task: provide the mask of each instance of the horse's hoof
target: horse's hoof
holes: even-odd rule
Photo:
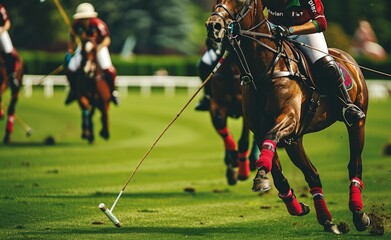
[[[298,216],[303,216],[308,214],[310,211],[310,209],[308,205],[303,203],[298,203],[300,204],[302,208],[302,213]]]
[[[328,220],[327,219],[323,225],[324,227],[324,231],[333,233],[337,235],[338,235],[342,234],[340,230],[339,230],[337,225]]]
[[[226,177],[229,185],[235,185],[237,182],[237,174],[235,170],[234,170],[232,166],[228,166],[226,172]]]
[[[100,136],[106,140],[109,139],[109,132],[106,130],[101,130],[100,132]]]
[[[8,136],[9,137],[5,136],[3,139],[3,143],[7,145],[10,144],[11,140],[10,142],[10,137]]]
[[[263,192],[267,191],[271,188],[269,180],[266,176],[266,174],[265,170],[261,169],[262,170],[258,170],[256,176],[253,181],[253,185],[252,190],[254,192]]]
[[[358,211],[354,211],[353,214],[353,222],[355,226],[355,228],[359,231],[364,231],[369,227],[370,223],[370,219],[364,212]]]

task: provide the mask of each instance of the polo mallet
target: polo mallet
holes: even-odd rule
[[[26,136],[29,137],[32,135],[32,128],[28,125],[19,117],[17,116],[19,115],[15,115],[15,119],[22,127],[25,131],[26,132]]]
[[[193,94],[190,98],[185,104],[182,108],[165,128],[153,143],[138,163],[128,179],[122,189],[119,193],[111,208],[109,210],[104,203],[99,203],[99,207],[110,220],[116,227],[121,227],[121,223],[118,219],[113,213],[113,211],[119,199],[123,193],[127,186],[134,176],[143,162],[147,157],[158,142],[175,121],[177,120],[182,113],[201,90],[210,80],[217,71],[228,56],[230,52],[225,51],[223,55],[215,67],[204,82],[200,86]]]

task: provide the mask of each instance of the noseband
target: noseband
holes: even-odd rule
[[[224,22],[225,26],[229,26],[228,25],[225,19],[225,18],[222,14],[222,13],[217,11],[217,9],[222,8],[229,16],[232,21],[239,22],[244,19],[244,18],[249,12],[252,8],[252,2],[254,2],[255,10],[256,12],[257,8],[257,1],[255,0],[246,0],[245,4],[243,6],[239,12],[237,14],[232,12],[225,4],[217,4],[212,15],[213,16],[217,16],[221,18]]]

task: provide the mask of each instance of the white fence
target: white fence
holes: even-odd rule
[[[122,97],[128,95],[128,88],[133,87],[140,88],[140,94],[143,96],[150,96],[152,88],[157,87],[164,88],[164,91],[167,96],[174,96],[176,88],[187,88],[189,94],[193,93],[201,84],[200,78],[196,77],[174,76],[118,76],[116,80],[116,85]],[[48,76],[44,78],[44,75],[25,75],[23,79],[25,97],[31,97],[33,94],[33,86],[42,85],[44,89],[44,93],[46,97],[52,97],[54,93],[54,86],[62,86],[68,89],[68,83],[65,75]]]
[[[167,96],[174,96],[176,88],[186,88],[191,95],[201,84],[201,80],[197,77],[173,76],[118,76],[116,80],[116,85],[122,97],[128,95],[128,88],[134,87],[136,88],[140,88],[140,94],[143,96],[150,96],[152,88],[157,87],[164,88],[164,91]],[[44,89],[45,96],[51,98],[54,93],[54,86],[62,86],[66,88],[68,87],[68,83],[64,75],[50,76],[45,77],[42,75],[25,75],[23,84],[24,84],[25,93],[26,97],[31,97],[33,94],[33,86],[42,85]],[[391,81],[379,80],[370,80],[367,81],[369,92],[369,96],[372,98],[381,98],[388,97],[391,92]]]

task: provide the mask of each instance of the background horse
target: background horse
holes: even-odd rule
[[[316,97],[318,92],[310,85],[298,78],[305,74],[294,53],[294,46],[286,41],[282,41],[273,37],[263,14],[263,6],[261,0],[222,0],[217,2],[215,11],[206,23],[209,37],[217,41],[227,39],[231,46],[231,52],[235,52],[243,75],[247,81],[243,87],[243,109],[244,117],[257,138],[261,152],[258,162],[268,166],[271,171],[275,185],[290,214],[300,216],[307,214],[309,210],[309,206],[298,202],[287,180],[282,172],[282,167],[276,149],[276,144],[286,144],[285,148],[292,162],[302,171],[312,194],[318,222],[327,230],[340,235],[339,229],[332,222],[332,218],[324,199],[320,176],[308,157],[303,146],[303,135],[307,133],[321,131],[342,118],[335,96]],[[350,182],[349,207],[352,213],[355,226],[358,231],[363,231],[368,228],[370,222],[368,216],[362,211],[363,207],[361,192],[364,186],[362,180],[362,160],[361,155],[364,144],[364,132],[365,118],[347,128],[349,137],[350,151],[350,160],[348,165]],[[366,113],[368,101],[368,93],[364,78],[357,64],[352,57],[339,49],[331,49],[330,53],[337,61],[346,75],[345,80],[351,80],[351,88],[349,92],[352,101]],[[265,179],[264,172],[258,170],[254,183],[253,190],[260,190]]]
[[[211,81],[211,101],[210,114],[213,125],[215,129],[224,141],[225,151],[224,161],[227,167],[226,174],[227,180],[229,185],[235,185],[238,179],[240,180],[244,180],[248,179],[251,170],[256,170],[255,165],[256,159],[259,153],[258,148],[254,142],[249,155],[249,128],[243,119],[242,124],[241,134],[237,145],[233,136],[229,130],[227,124],[228,117],[234,118],[236,119],[242,117],[242,91],[239,77],[240,73],[238,67],[228,57],[226,64],[222,65],[218,71],[214,75]],[[238,172],[234,169],[238,166]]]
[[[82,41],[81,49],[82,61],[77,76],[77,97],[79,105],[82,111],[82,133],[81,137],[91,143],[94,141],[94,131],[92,119],[96,108],[100,109],[102,128],[100,131],[100,136],[105,139],[109,139],[109,118],[108,114],[110,99],[110,89],[108,83],[104,78],[104,74],[102,70],[96,62],[96,42],[90,39]]]
[[[11,134],[13,131],[15,115],[15,109],[18,99],[19,92],[21,88],[23,75],[24,73],[22,59],[16,51],[13,54],[17,55],[18,61],[15,63],[6,65],[5,60],[4,53],[0,53],[0,120],[4,119],[5,114],[3,108],[2,96],[5,91],[9,86],[11,94],[10,100],[7,111],[7,122],[5,130],[5,134],[2,141],[6,144],[10,144]]]

